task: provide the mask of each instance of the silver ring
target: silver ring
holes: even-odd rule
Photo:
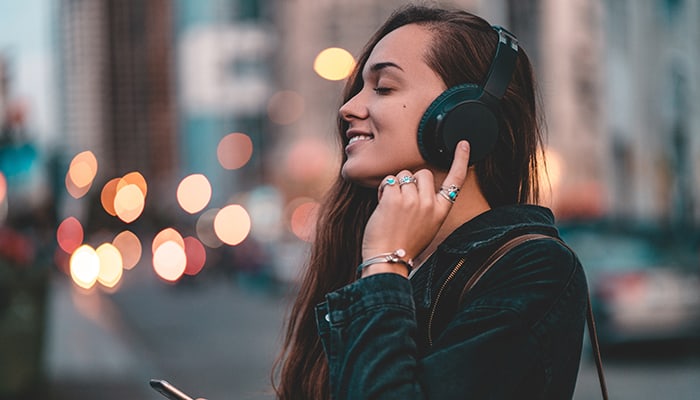
[[[413,183],[414,185],[417,181],[416,178],[413,176],[407,175],[400,178],[399,186],[403,186],[405,184]]]
[[[450,185],[449,187],[445,188],[444,186],[439,190],[438,194],[441,194],[440,195],[451,203],[454,204],[460,190],[456,185]]]
[[[396,178],[392,177],[387,177],[382,183],[379,188],[379,191],[382,192],[385,186],[392,186],[396,184],[397,182]]]

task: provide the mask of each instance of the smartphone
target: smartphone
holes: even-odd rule
[[[164,380],[154,379],[150,379],[150,386],[157,391],[167,398],[171,400],[195,400],[171,384]]]

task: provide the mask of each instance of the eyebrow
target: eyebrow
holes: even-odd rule
[[[376,63],[371,65],[369,69],[371,72],[375,73],[381,70],[385,69],[389,67],[393,67],[403,71],[401,67],[396,64],[392,62],[379,62],[381,63]]]

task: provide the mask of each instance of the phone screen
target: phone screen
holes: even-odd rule
[[[187,395],[175,387],[171,384],[164,380],[154,379],[150,379],[150,386],[157,391],[167,398],[171,400],[194,400],[193,398]]]

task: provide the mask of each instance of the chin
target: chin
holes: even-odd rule
[[[353,183],[361,186],[370,188],[374,188],[378,187],[383,177],[378,177],[373,174],[363,173],[363,171],[359,171],[351,166],[350,167],[347,162],[343,166],[341,170],[341,174],[342,178]]]

